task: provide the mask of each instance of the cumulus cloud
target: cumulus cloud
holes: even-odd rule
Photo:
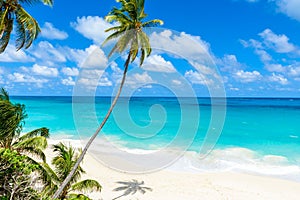
[[[166,61],[161,55],[154,54],[156,55],[152,55],[146,59],[142,67],[143,69],[147,71],[164,72],[169,73],[176,72],[176,70],[172,63],[170,61]]]
[[[18,83],[35,83],[37,87],[42,87],[43,83],[47,83],[48,81],[47,79],[41,78],[37,78],[27,74],[24,74],[16,72],[12,74],[10,74],[8,75],[8,79],[13,82]]]
[[[77,82],[83,86],[85,86],[87,90],[93,89],[98,86],[109,87],[107,86],[112,86],[112,82],[110,81],[108,77],[104,76],[105,77],[101,77],[98,81],[98,79],[80,78]]]
[[[21,49],[18,51],[17,52],[14,45],[8,44],[8,45],[5,51],[1,54],[0,55],[0,61],[3,62],[34,62],[35,60],[35,59],[26,53],[25,52],[25,51]]]
[[[56,68],[52,68],[45,66],[37,65],[39,64],[34,64],[32,68],[32,71],[34,74],[48,77],[57,77],[58,75],[58,70]]]
[[[65,62],[67,61],[65,55],[64,56],[65,52],[62,49],[56,48],[50,43],[47,41],[40,41],[35,47],[34,45],[30,52],[33,56],[37,58],[44,63],[48,65],[53,65],[53,63],[58,63]]]
[[[191,70],[185,72],[184,77],[188,79],[191,83],[195,84],[206,85],[210,85],[214,83],[213,80],[209,79],[204,75],[198,72]]]
[[[68,38],[68,34],[66,32],[62,31],[61,31],[58,29],[54,27],[52,23],[46,22],[42,28],[41,29],[41,36],[48,39],[52,40],[56,39],[59,40],[63,40]]]
[[[105,30],[113,26],[102,18],[97,16],[85,16],[80,18],[78,17],[76,21],[77,22],[72,22],[71,25],[73,28],[85,37],[93,41],[94,43],[99,45],[103,43],[103,42],[107,37],[110,33],[105,32]]]
[[[256,71],[249,72],[249,71],[240,70],[235,73],[234,74],[234,78],[238,81],[245,83],[254,82],[260,80],[262,78],[262,74],[261,76],[260,72]]]
[[[270,72],[280,72],[281,73],[286,71],[286,69],[280,64],[269,64],[264,67]]]
[[[64,85],[69,86],[74,86],[75,84],[75,82],[72,77],[69,77],[65,79],[62,79],[61,83]]]
[[[227,55],[229,54],[225,55],[224,56],[223,58],[218,60],[217,63],[222,66],[221,69],[221,71],[228,72],[233,72],[240,69],[242,66],[243,65],[239,62],[238,61],[236,56],[231,54],[232,55]]]
[[[250,41],[240,40],[240,41],[242,45],[246,48],[250,47],[255,49],[254,50],[255,54],[259,56],[261,61],[264,63],[265,63],[269,62],[273,60],[272,56],[265,50],[265,45],[264,47],[263,43],[253,39],[248,40]]]
[[[108,63],[108,59],[102,49],[95,45],[90,45],[90,46],[83,50],[82,49],[78,49],[66,48],[64,49],[67,59],[71,60],[77,63],[78,66],[84,68],[92,68],[103,69],[107,67]]]
[[[145,84],[154,83],[153,79],[151,77],[147,72],[142,72],[144,73],[139,73],[129,74],[127,78],[126,83],[127,84],[131,87],[135,87],[137,85]]]
[[[182,85],[182,82],[179,80],[172,80],[172,83],[175,85]]]
[[[267,29],[260,33],[259,34],[262,38],[264,40],[264,44],[269,48],[273,49],[275,52],[280,53],[290,53],[295,51],[296,49],[295,45],[294,45],[289,42],[289,38],[285,35],[284,34],[280,35],[275,34],[272,30],[268,29]]]
[[[278,74],[272,73],[272,75],[268,77],[268,79],[269,81],[278,83],[282,85],[286,85],[290,83],[289,82],[287,78],[280,74]]]
[[[293,19],[300,21],[300,15],[299,11],[300,7],[300,1],[298,0],[269,0],[266,2],[270,3],[275,4],[276,10],[277,12],[282,13]],[[253,3],[258,2],[261,0],[245,0],[246,2]]]
[[[300,1],[298,0],[273,0],[270,2],[275,2],[277,6],[277,10],[282,13],[286,14],[288,16],[293,19],[300,21],[300,11],[299,13],[300,7]]]
[[[64,75],[71,76],[78,76],[79,72],[80,71],[76,68],[63,67],[65,68],[61,68],[63,69],[61,70]]]
[[[158,32],[160,33],[155,32],[150,35],[150,41],[153,48],[153,49],[162,50],[167,50],[184,58],[194,60],[203,60],[204,62],[211,59],[209,55],[210,49],[209,50],[209,45],[198,36],[193,36],[189,34],[183,33],[185,32],[177,33],[173,33],[173,32],[169,30],[165,30],[161,32]]]

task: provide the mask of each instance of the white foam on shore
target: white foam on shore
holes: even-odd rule
[[[209,155],[204,158],[196,152],[190,151],[185,152],[175,163],[167,167],[167,170],[197,173],[212,172],[224,172],[229,171],[236,172],[240,172],[252,174],[269,176],[287,179],[300,182],[300,167],[295,163],[291,163],[286,157],[275,155],[261,155],[254,151],[244,148],[227,148],[223,149],[214,149]],[[94,158],[99,159],[96,155],[103,154],[116,158],[120,157],[120,160],[124,160],[124,157],[121,158],[119,154],[112,152],[108,144],[97,138],[95,144],[90,152]],[[123,147],[122,142],[116,145],[120,150],[125,151],[130,154],[150,154],[160,152],[158,150],[131,149]],[[54,138],[49,141],[49,144],[57,144],[58,142],[62,142],[66,144],[70,144],[75,147],[82,148],[85,142],[80,140],[66,139],[58,139]],[[162,158],[169,155],[179,154],[183,153],[177,149],[170,149],[162,152]],[[113,141],[118,138],[105,138]]]

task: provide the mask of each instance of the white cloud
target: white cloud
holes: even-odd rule
[[[32,68],[32,71],[34,74],[48,77],[57,77],[58,75],[58,70],[56,68],[52,68],[45,66],[41,66],[37,64],[34,64]]]
[[[64,85],[70,86],[74,86],[75,84],[75,82],[72,77],[69,77],[65,79],[62,79],[61,83]]]
[[[239,81],[245,83],[254,82],[261,79],[262,77],[262,76],[258,71],[254,71],[250,72],[242,70],[240,70],[235,73],[234,74],[234,78]]]
[[[299,13],[300,7],[300,1],[298,0],[273,0],[271,1],[275,1],[276,4],[279,12],[281,12],[292,18],[297,20],[300,21],[300,11]]]
[[[63,67],[65,68],[61,68],[63,69],[61,70],[64,75],[71,76],[78,76],[79,72],[80,71],[76,68]]]
[[[264,45],[260,42],[256,40],[252,39],[248,40],[250,41],[240,40],[240,41],[242,45],[246,48],[251,47],[253,47],[255,51],[254,50],[255,54],[257,54],[260,58],[260,59],[263,63],[267,63],[273,60],[272,56],[266,51]]]
[[[176,85],[182,85],[182,82],[179,80],[172,80],[172,83]]]
[[[39,45],[33,46],[33,47],[31,51],[30,51],[32,55],[41,60],[42,62],[47,64],[48,65],[53,65],[53,63],[57,63],[66,62],[66,57],[64,56],[64,52],[62,49],[58,49],[56,48],[50,43],[46,41],[42,41],[37,44]]]
[[[297,66],[289,67],[288,75],[294,77],[300,77],[300,66],[299,65]]]
[[[105,54],[102,49],[95,45],[92,45],[87,48],[83,50],[79,49],[75,49],[67,48],[64,49],[66,57],[70,60],[71,60],[77,63],[78,66],[84,68],[91,68],[102,69],[106,68],[108,64],[108,60]]]
[[[104,77],[106,76],[102,77],[101,76],[100,80],[94,79],[84,78],[80,78],[78,81],[78,83],[84,85],[82,86],[86,86],[87,89],[92,89],[98,86],[112,86],[112,82],[107,78],[109,77]]]
[[[217,62],[222,66],[221,71],[229,72],[233,72],[240,69],[242,65],[243,64],[239,63],[235,55],[224,55],[224,57],[223,58],[218,60]]]
[[[73,28],[85,37],[93,41],[94,43],[99,45],[103,43],[103,41],[112,33],[109,33],[105,32],[105,30],[111,27],[112,27],[112,25],[104,20],[104,19],[97,16],[89,16],[85,17],[85,16],[80,18],[78,17],[76,21],[77,22],[72,22],[71,25]]]
[[[283,35],[278,35],[273,32],[269,29],[267,29],[260,33],[258,34],[263,38],[264,42],[265,45],[269,48],[273,49],[275,52],[280,53],[290,53],[295,51],[296,49],[296,48],[293,44],[289,43],[289,39],[286,35],[282,34]]]
[[[103,50],[98,47],[94,45],[93,45],[86,49],[87,56],[84,62],[83,62],[81,67],[88,68],[98,68],[102,69],[106,67],[107,67],[108,61],[108,60]]]
[[[16,72],[12,74],[10,74],[8,75],[8,79],[12,81],[12,82],[23,83],[36,83],[38,87],[41,87],[43,83],[47,83],[48,81],[47,79],[43,79],[37,78],[34,77],[29,75]]]
[[[142,84],[153,83],[153,81],[150,75],[146,72],[145,72],[141,74],[137,73],[128,75],[126,82],[126,84],[130,85],[132,87],[136,86],[134,85]]]
[[[169,73],[176,72],[176,70],[173,65],[170,61],[166,61],[161,55],[154,54],[156,55],[152,55],[146,59],[142,67],[143,69],[147,71],[164,72]]]
[[[52,39],[63,40],[67,38],[68,38],[68,34],[66,32],[58,30],[58,29],[54,27],[52,23],[46,22],[42,28],[41,29],[41,36],[48,39]]]
[[[214,83],[213,80],[209,79],[202,74],[198,72],[191,70],[187,71],[186,71],[184,76],[192,83],[195,84],[206,85],[210,85]]]
[[[282,85],[286,85],[290,83],[289,82],[288,79],[283,76],[284,75],[272,73],[272,75],[268,77],[268,79],[269,81],[278,83]]]
[[[300,21],[300,12],[299,14],[300,6],[300,1],[298,0],[268,0],[269,3],[275,3],[276,8],[277,12],[283,13],[284,14],[293,19]],[[261,0],[244,0],[250,3],[258,2]]]
[[[265,66],[266,69],[271,72],[280,72],[281,73],[286,71],[286,69],[280,64],[269,64]]]
[[[9,44],[6,49],[1,55],[0,53],[0,61],[3,62],[34,62],[35,60],[34,58],[26,54],[24,50],[20,49],[19,51],[16,51],[15,46]]]
[[[234,91],[240,91],[240,89],[235,87],[231,87],[230,89],[229,87],[229,90]]]
[[[165,31],[159,33],[155,32],[150,35],[150,39],[151,45],[153,49],[162,50],[168,50],[175,54],[176,55],[183,57],[190,60],[201,60],[204,62],[208,60],[211,61],[211,59],[209,56],[209,45],[198,36],[193,36],[182,32],[178,34],[174,34],[173,32],[169,30],[165,30]]]

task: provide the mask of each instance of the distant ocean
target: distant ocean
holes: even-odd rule
[[[198,171],[217,171],[230,170],[279,177],[294,180],[300,182],[300,99],[294,98],[228,98],[225,124],[221,135],[216,146],[207,159],[201,160],[197,160],[196,154],[201,146],[210,121],[211,113],[210,98],[198,98],[198,105],[191,105],[190,110],[200,107],[200,121],[198,131],[193,143],[188,149],[188,153],[175,164],[171,167],[175,170]],[[51,137],[55,139],[61,139],[66,138],[75,140],[84,137],[88,137],[94,132],[97,127],[91,125],[89,119],[93,113],[88,110],[82,110],[82,123],[80,123],[80,133],[77,132],[72,113],[72,97],[12,97],[12,101],[25,104],[28,116],[24,128],[24,132],[41,127],[48,127],[51,132]],[[167,114],[166,122],[161,130],[154,136],[142,141],[124,133],[118,126],[112,116],[103,130],[103,134],[110,138],[112,142],[118,143],[129,149],[153,150],[162,148],[172,140],[177,132],[181,118],[180,112],[180,106],[176,98],[166,97],[135,97],[131,98],[129,110],[133,121],[140,126],[146,126],[150,122],[149,109],[153,104],[158,104],[164,107]],[[105,97],[96,97],[95,101],[97,116],[100,122],[109,107],[111,102],[111,98]],[[145,136],[146,133],[133,133]],[[154,119],[153,124],[157,123]],[[146,132],[152,131],[148,129]]]

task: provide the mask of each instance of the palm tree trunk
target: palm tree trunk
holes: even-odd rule
[[[125,82],[127,72],[131,57],[131,53],[130,52],[124,66],[125,67],[124,70],[122,80],[120,84],[120,86],[116,95],[105,117],[102,122],[98,128],[89,140],[78,159],[74,166],[69,174],[58,189],[55,193],[52,198],[54,199],[58,198],[58,197],[66,186],[70,181],[78,167],[82,161],[88,149],[92,143],[104,126],[108,119],[110,115],[118,100],[122,90],[123,86]]]

